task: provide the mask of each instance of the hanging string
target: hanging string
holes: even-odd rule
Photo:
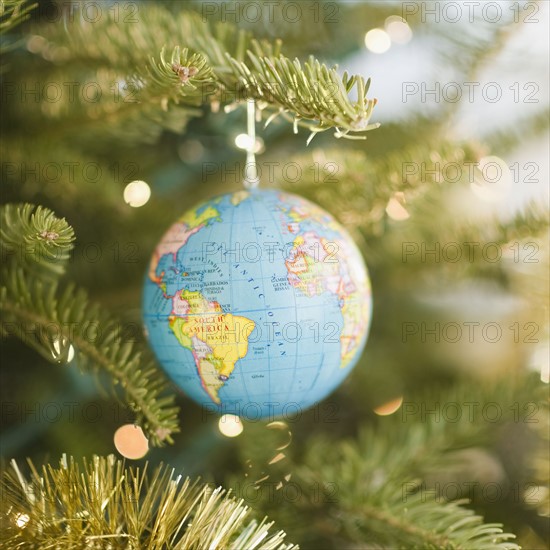
[[[255,155],[256,142],[255,129],[255,99],[247,99],[247,129],[248,141],[246,161],[244,169],[244,177],[243,184],[246,189],[253,189],[259,186],[258,170]]]

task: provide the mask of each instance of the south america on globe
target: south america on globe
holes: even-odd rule
[[[362,256],[346,230],[326,211],[301,197],[277,190],[254,189],[217,196],[186,212],[166,233],[154,251],[145,280],[143,299],[143,315],[147,337],[156,356],[167,373],[186,394],[208,410],[235,414],[247,419],[293,416],[326,397],[345,379],[357,362],[366,343],[372,311],[371,285]]]

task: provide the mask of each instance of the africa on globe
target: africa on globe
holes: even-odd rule
[[[186,394],[208,410],[235,414],[248,419],[295,415],[324,398],[340,384],[356,364],[366,343],[372,310],[371,287],[366,267],[359,251],[346,230],[329,214],[318,206],[298,196],[277,190],[254,189],[226,194],[213,198],[186,212],[166,233],[154,251],[146,276],[143,299],[143,318],[150,345],[165,371]]]

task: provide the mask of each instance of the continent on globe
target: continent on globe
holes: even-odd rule
[[[367,320],[368,312],[362,307],[357,295],[358,290],[350,275],[348,262],[339,261],[338,257],[342,243],[331,242],[310,231],[296,237],[285,264],[288,271],[288,282],[309,297],[327,292],[335,295],[338,299],[338,304],[343,313],[344,325],[340,336],[342,361],[339,368],[345,368],[353,357],[355,349],[361,337],[361,331],[357,329],[363,326]]]
[[[199,213],[196,211],[187,211],[169,230],[155,250],[150,264],[149,273],[150,280],[165,290],[163,286],[164,270],[158,276],[156,272],[161,258],[167,254],[171,254],[174,260],[179,249],[186,244],[189,238],[200,230],[213,220],[219,220],[220,213],[210,205]]]
[[[233,371],[236,361],[246,355],[248,351],[248,338],[256,326],[254,321],[241,316],[235,316],[230,313],[224,313],[218,302],[214,301],[209,301],[198,291],[190,291],[183,289],[173,297],[173,305],[172,314],[169,318],[169,326],[182,346],[190,350],[193,355],[202,386],[209,396],[216,404],[220,403],[218,393]]]

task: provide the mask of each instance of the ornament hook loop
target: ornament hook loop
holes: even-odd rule
[[[247,99],[247,133],[248,137],[246,163],[244,169],[244,175],[243,184],[246,189],[252,189],[257,188],[259,184],[258,169],[255,154],[256,143],[255,128],[255,99]]]

